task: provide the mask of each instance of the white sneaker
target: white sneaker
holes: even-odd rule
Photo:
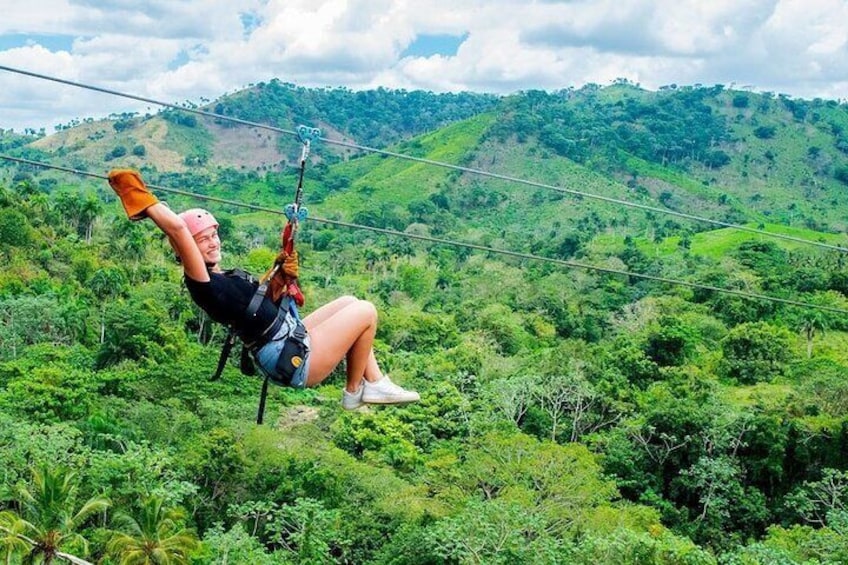
[[[348,392],[346,388],[343,389],[342,406],[344,410],[355,410],[363,405],[363,401],[362,401],[364,386],[361,384],[357,391],[353,393]]]
[[[361,397],[362,402],[368,404],[402,404],[419,401],[420,397],[419,393],[412,391],[408,391],[393,383],[387,375],[380,380],[372,383],[367,381],[363,381]]]

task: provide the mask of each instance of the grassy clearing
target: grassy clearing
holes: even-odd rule
[[[446,168],[439,168],[429,164],[377,155],[371,155],[336,166],[334,171],[353,180],[348,191],[329,196],[320,208],[341,212],[353,213],[363,208],[391,204],[405,206],[410,202],[425,197],[436,190],[438,184],[445,181],[451,171]],[[491,115],[481,115],[416,138],[390,150],[430,160],[459,165],[470,149],[479,145],[480,139],[495,118]]]

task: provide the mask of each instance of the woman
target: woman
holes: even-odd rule
[[[349,296],[339,298],[317,309],[302,320],[306,335],[299,339],[298,324],[287,308],[279,308],[267,296],[251,304],[259,283],[240,271],[221,271],[221,243],[217,233],[218,223],[207,210],[193,209],[177,215],[149,192],[139,174],[134,170],[119,169],[109,172],[109,183],[120,199],[130,220],[151,219],[168,237],[182,264],[185,283],[193,299],[213,320],[232,326],[249,347],[261,370],[274,381],[296,387],[314,386],[325,380],[342,359],[346,360],[346,384],[341,405],[350,411],[364,404],[401,404],[420,400],[418,393],[401,388],[382,373],[372,349],[377,323],[377,311],[372,303]]]

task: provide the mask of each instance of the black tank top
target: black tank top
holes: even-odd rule
[[[229,326],[233,326],[242,338],[248,341],[254,339],[273,323],[278,313],[278,308],[268,297],[264,298],[254,318],[246,320],[246,310],[258,286],[258,282],[249,280],[232,272],[210,274],[210,282],[198,282],[185,275],[184,280],[193,301],[215,321]]]

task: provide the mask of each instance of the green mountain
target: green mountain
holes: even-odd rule
[[[615,198],[732,223],[777,224],[837,234],[846,231],[848,168],[848,112],[844,105],[822,100],[807,101],[713,87],[678,87],[649,92],[625,83],[603,88],[592,86],[554,93],[530,92],[503,98],[470,94],[444,94],[381,90],[357,93],[343,89],[305,89],[271,80],[206,105],[205,110],[291,131],[300,123],[321,128],[324,137],[548,185]],[[312,149],[313,163],[329,165],[308,176],[308,199],[350,219],[382,207],[386,225],[401,229],[429,212],[434,201],[453,206],[452,215],[465,215],[464,222],[512,226],[523,222],[537,229],[529,238],[547,239],[553,224],[574,223],[582,218],[597,224],[596,231],[640,235],[693,234],[715,226],[662,215],[646,219],[644,212],[594,201],[579,202],[563,192],[507,182],[408,161],[370,157],[347,147],[326,143]],[[231,196],[266,173],[282,173],[281,186],[299,162],[300,142],[290,135],[169,110],[154,116],[121,116],[109,121],[80,123],[17,149],[18,153],[85,170],[104,170],[115,165],[140,168],[154,180],[215,192],[216,186]]]
[[[321,127],[326,138],[379,148],[414,160],[316,142],[303,182],[310,215],[297,236],[306,311],[344,294],[370,299],[381,314],[375,353],[394,380],[421,392],[421,403],[348,413],[341,410],[341,374],[308,391],[271,387],[265,425],[254,425],[260,380],[243,376],[232,362],[220,381],[209,382],[225,334],[191,303],[167,243],[148,222],[128,223],[105,181],[0,161],[0,493],[0,554],[14,564],[47,541],[63,552],[103,563],[129,560],[134,547],[170,546],[174,563],[497,563],[819,564],[848,562],[848,385],[848,267],[844,258],[848,217],[844,104],[698,86],[646,91],[625,83],[550,93],[531,91],[508,97],[301,88],[272,81],[211,102],[204,109],[289,130],[301,123]],[[138,167],[149,183],[279,210],[293,198],[301,144],[295,137],[170,110],[156,115],[82,121],[46,137],[0,132],[2,153],[100,174],[113,167]],[[220,219],[226,266],[262,273],[275,258],[280,215],[214,202],[206,204]],[[682,218],[664,211],[700,216],[833,246],[827,248]],[[402,233],[485,246],[494,252],[404,238]],[[162,193],[176,209],[199,204],[196,198]],[[498,250],[536,254],[540,259],[503,255]],[[322,220],[354,222],[358,228],[332,226]],[[134,522],[157,533],[144,540]],[[363,227],[404,232],[392,237]]]

